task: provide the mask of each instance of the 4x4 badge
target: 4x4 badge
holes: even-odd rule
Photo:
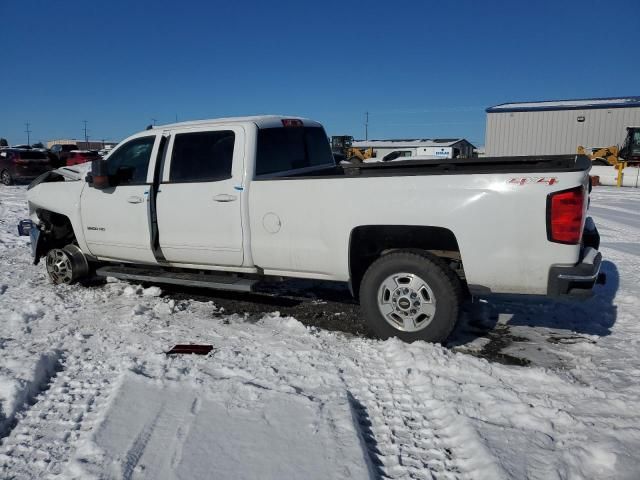
[[[551,186],[558,183],[558,179],[555,177],[520,177],[516,178],[512,178],[507,181],[507,183],[512,184],[520,185],[531,184],[543,184]]]

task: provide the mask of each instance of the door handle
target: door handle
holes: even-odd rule
[[[136,196],[131,196],[127,198],[127,202],[134,204],[140,203],[144,200],[140,197]]]
[[[213,200],[217,202],[231,202],[236,200],[238,196],[226,194],[220,194],[213,197]]]

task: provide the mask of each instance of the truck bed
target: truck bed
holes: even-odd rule
[[[326,168],[280,176],[259,177],[255,180],[283,178],[318,178],[355,176],[376,177],[399,176],[493,174],[520,173],[548,173],[582,171],[588,170],[592,165],[587,156],[579,155],[559,155],[557,156],[526,156],[504,157],[484,157],[468,159],[426,160],[413,160],[351,164],[342,164],[335,167]]]

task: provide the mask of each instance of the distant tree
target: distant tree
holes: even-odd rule
[[[44,148],[44,146],[42,142],[37,142],[32,145],[33,148]]]
[[[4,147],[8,146],[8,141],[4,138],[0,138],[0,147]]]

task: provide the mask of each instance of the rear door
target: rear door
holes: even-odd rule
[[[114,179],[115,186],[102,190],[86,185],[82,192],[81,203],[81,215],[86,240],[91,254],[100,257],[142,263],[157,263],[152,249],[150,195],[153,179],[155,160],[161,139],[161,135],[152,133],[129,140],[119,147],[107,159],[110,178]]]
[[[162,180],[157,196],[157,219],[160,251],[169,263],[231,266],[241,266],[243,262],[243,235],[241,217],[244,162],[245,131],[241,126],[222,126],[172,131],[162,175]]]

